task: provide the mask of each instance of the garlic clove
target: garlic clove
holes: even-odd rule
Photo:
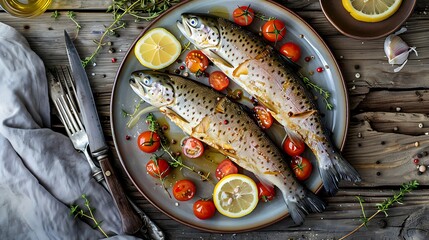
[[[404,42],[399,36],[392,34],[386,38],[384,45],[384,50],[390,64],[402,64],[408,57],[410,48],[407,43]]]

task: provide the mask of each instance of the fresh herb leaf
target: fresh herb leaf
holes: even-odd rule
[[[84,205],[87,210],[87,212],[82,209],[79,205],[71,205],[70,208],[70,215],[73,215],[75,219],[77,217],[86,218],[92,221],[94,224],[93,228],[98,230],[107,238],[109,237],[101,227],[100,224],[101,226],[102,221],[99,221],[95,218],[94,213],[95,209],[90,207],[90,201],[85,194],[80,195],[84,201]]]
[[[60,16],[61,14],[56,10],[52,13],[51,18],[54,18],[56,21]]]
[[[419,182],[417,180],[413,180],[408,183],[404,183],[401,187],[399,192],[395,194],[394,195],[394,196],[387,199],[381,203],[376,204],[376,205],[378,209],[375,213],[368,218],[366,217],[363,205],[364,201],[361,197],[357,196],[357,198],[360,204],[362,211],[362,215],[361,219],[363,223],[357,227],[352,231],[338,240],[342,240],[350,236],[364,226],[366,226],[369,221],[373,219],[376,215],[380,213],[384,213],[386,217],[388,216],[387,212],[390,207],[395,203],[397,203],[402,204],[403,196],[404,198],[405,194],[410,192],[415,189],[419,186]]]

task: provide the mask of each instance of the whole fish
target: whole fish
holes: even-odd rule
[[[356,182],[360,181],[360,177],[356,170],[344,159],[332,143],[323,126],[319,112],[315,106],[312,95],[303,84],[301,79],[296,72],[288,68],[279,54],[258,36],[226,19],[208,15],[191,14],[185,13],[176,24],[184,36],[199,49],[218,67],[235,82],[264,105],[276,120],[285,128],[287,135],[293,143],[298,144],[304,142],[311,149],[317,160],[319,172],[325,189],[331,194],[335,194],[338,189],[338,182],[342,179]]]
[[[187,134],[196,138],[218,150],[244,169],[252,172],[263,184],[274,185],[280,189],[292,218],[297,224],[301,224],[307,212],[321,212],[325,207],[324,203],[315,195],[298,183],[279,151],[273,143],[239,105],[231,101],[225,96],[203,85],[179,76],[150,71],[138,71],[131,74],[130,86],[144,101],[156,107]]]

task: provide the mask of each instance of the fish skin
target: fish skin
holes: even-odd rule
[[[264,183],[277,186],[281,191],[292,218],[298,224],[302,223],[306,214],[310,212],[322,212],[326,205],[315,195],[297,182],[282,155],[273,143],[239,105],[231,101],[225,96],[203,85],[179,76],[149,71],[137,71],[132,74],[130,84],[133,90],[146,102],[155,106],[187,134],[199,139],[227,156],[239,166],[251,172]]]
[[[209,59],[229,77],[266,107],[277,121],[284,126],[287,134],[294,143],[304,142],[311,149],[317,160],[319,172],[326,191],[332,195],[338,191],[338,183],[341,179],[357,182],[361,180],[358,173],[341,155],[332,142],[322,124],[319,112],[314,103],[312,94],[306,88],[297,73],[286,66],[284,61],[276,51],[265,43],[260,37],[226,19],[208,15],[184,13],[181,20],[177,22],[177,26],[184,36],[206,55]]]

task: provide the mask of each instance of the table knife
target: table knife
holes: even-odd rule
[[[118,180],[114,170],[111,165],[109,158],[108,147],[106,143],[99,119],[91,88],[86,72],[81,63],[81,60],[74,45],[66,31],[64,31],[65,36],[66,48],[71,70],[71,73],[75,82],[77,100],[81,113],[83,124],[88,135],[89,139],[89,146],[92,157],[98,161],[102,170],[108,187],[121,218],[123,232],[129,234],[134,234],[138,232],[143,225],[143,223],[136,213],[133,211],[124,191]]]

